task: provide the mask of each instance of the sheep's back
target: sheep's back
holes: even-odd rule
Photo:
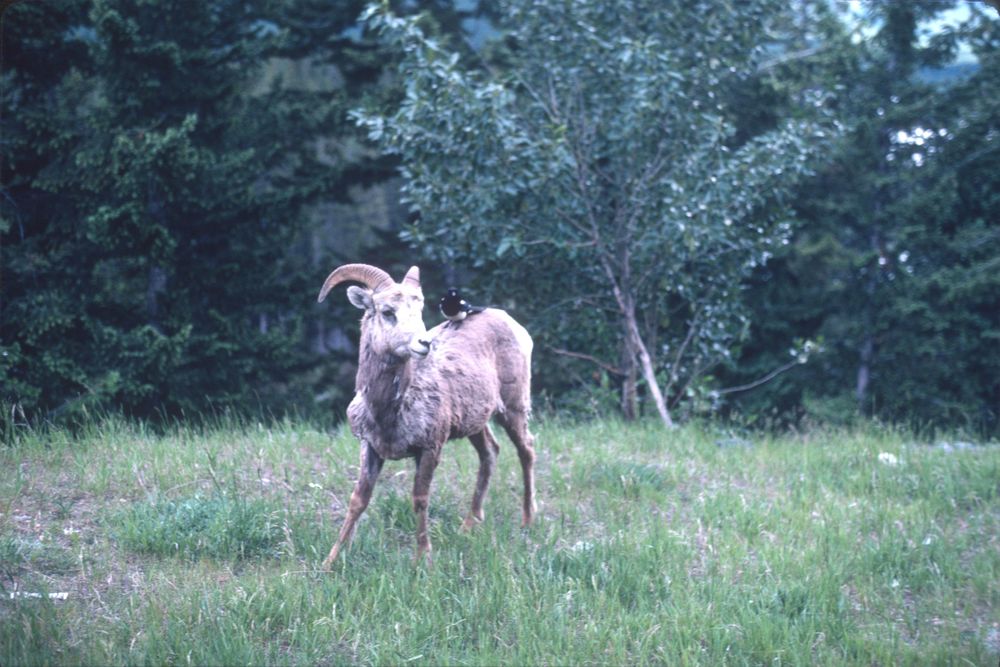
[[[481,431],[496,411],[530,411],[530,370],[531,338],[524,329],[503,310],[488,309],[457,323],[445,323],[431,330],[433,337],[431,352],[417,367],[415,382],[440,380],[441,395],[451,403],[446,407],[450,414],[449,438],[463,437]]]

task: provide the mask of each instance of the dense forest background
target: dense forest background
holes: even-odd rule
[[[535,405],[568,414],[687,417],[716,413],[751,424],[842,423],[861,418],[995,434],[1000,430],[1000,24],[994,8],[971,0],[744,2],[724,10],[708,2],[406,0],[369,8],[355,0],[20,0],[3,12],[0,114],[0,396],[5,420],[71,420],[83,413],[108,410],[157,419],[228,411],[341,415],[352,392],[358,316],[343,298],[315,304],[321,280],[339,263],[376,263],[399,278],[411,263],[422,267],[429,325],[441,319],[432,305],[447,285],[460,285],[472,301],[504,305],[535,335]]]

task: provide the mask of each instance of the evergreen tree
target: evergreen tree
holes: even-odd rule
[[[727,382],[736,384],[787,357],[787,340],[792,336],[822,339],[824,350],[812,363],[756,392],[733,396],[746,415],[808,416],[839,422],[859,414],[929,423],[997,428],[996,354],[983,342],[996,330],[995,285],[990,278],[996,259],[991,216],[982,208],[996,172],[991,132],[996,133],[995,55],[996,20],[977,10],[964,30],[939,32],[933,40],[920,41],[920,28],[950,6],[939,2],[870,2],[866,21],[879,29],[872,39],[851,45],[835,27],[811,57],[789,63],[779,75],[793,82],[807,72],[834,93],[839,116],[849,129],[824,168],[802,188],[794,204],[804,222],[790,245],[756,275],[749,297],[754,313],[751,341]],[[980,66],[970,80],[947,84],[926,75],[951,63],[958,45],[971,39],[976,42]]]
[[[355,195],[393,175],[393,164],[358,148],[358,129],[347,120],[347,109],[363,100],[397,96],[400,82],[383,74],[392,57],[356,29],[363,0],[335,3],[314,0],[188,1],[18,2],[6,12],[0,222],[3,259],[0,293],[0,400],[39,416],[71,415],[86,407],[122,409],[135,414],[199,412],[218,406],[310,409],[321,390],[327,405],[350,395],[349,350],[330,350],[329,322],[354,316],[315,307],[315,287],[334,262],[357,261],[362,253],[396,253],[402,244],[381,232],[372,234],[356,213],[343,223],[324,214],[333,203],[352,206]],[[431,6],[440,32],[459,32],[482,11],[438,1]]]
[[[89,106],[95,87],[94,62],[86,42],[88,2],[15,3],[3,15],[3,100],[0,151],[0,260],[0,397],[30,411],[41,405],[58,406],[69,390],[79,394],[93,384],[87,347],[79,342],[88,294],[74,274],[85,265],[75,241],[83,236],[76,223],[80,215],[73,194],[48,186],[69,173],[78,172],[70,154],[82,139],[85,115],[81,110]]]
[[[296,188],[276,178],[291,148],[275,132],[277,111],[265,97],[248,94],[277,38],[266,22],[268,3],[202,2],[139,3],[107,0],[54,26],[49,6],[24,3],[12,7],[6,21],[18,24],[18,47],[11,61],[15,91],[7,97],[5,117],[19,119],[4,163],[16,165],[34,150],[40,160],[32,171],[10,169],[5,175],[4,255],[18,258],[4,265],[3,346],[8,355],[2,388],[5,400],[56,413],[88,405],[119,406],[134,413],[207,409],[208,402],[245,403],[284,374],[296,356],[297,316],[285,306],[294,284],[284,256],[296,224]],[[67,59],[56,82],[48,81],[60,68],[38,71],[22,64],[42,55],[61,39],[84,55]],[[23,26],[37,30],[37,41],[21,40]],[[21,93],[38,87],[41,94],[30,98]]]

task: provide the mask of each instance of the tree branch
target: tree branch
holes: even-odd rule
[[[756,69],[756,73],[763,73],[769,70],[786,63],[807,58],[830,49],[830,45],[824,45],[804,49],[797,51],[784,54],[762,63]]]
[[[574,296],[559,300],[550,301],[548,305],[539,311],[542,316],[553,311],[560,311],[568,305],[578,308],[581,304],[585,304],[589,305],[591,309],[595,309],[609,314],[618,315],[619,311],[602,300],[601,295],[598,294]]]
[[[588,361],[596,365],[610,373],[620,376],[625,376],[626,372],[618,368],[612,366],[590,355],[571,351],[551,346],[548,346],[551,351],[560,355],[583,360]]]
[[[779,375],[796,366],[804,363],[797,358],[772,371],[760,378],[747,384],[722,389],[715,392],[717,395],[721,395],[746,391],[755,388],[768,382]]]
[[[670,369],[668,377],[669,384],[667,390],[676,382],[678,370],[683,356],[686,349],[693,339],[700,326],[699,319],[701,312],[701,305],[695,307],[696,308],[692,318],[688,326],[688,330],[685,338],[679,347],[673,363]]]

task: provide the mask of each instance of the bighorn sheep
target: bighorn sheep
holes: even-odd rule
[[[398,284],[384,270],[364,264],[347,264],[334,270],[325,281],[317,301],[322,301],[335,285],[352,280],[366,287],[350,286],[347,291],[350,302],[363,311],[355,395],[347,410],[350,428],[361,444],[360,471],[340,534],[322,566],[327,570],[352,537],[358,520],[368,505],[376,479],[386,459],[416,458],[416,471],[413,487],[413,506],[417,516],[416,559],[429,558],[431,548],[427,526],[427,510],[431,481],[445,441],[467,436],[476,450],[480,463],[471,508],[462,525],[467,530],[484,520],[483,503],[500,448],[488,424],[494,416],[509,435],[517,450],[523,474],[522,526],[530,523],[534,512],[533,437],[526,426],[530,410],[530,358],[533,342],[527,331],[503,310],[489,308],[459,323],[447,322],[427,332],[421,315],[424,303],[417,266],[413,266]]]

